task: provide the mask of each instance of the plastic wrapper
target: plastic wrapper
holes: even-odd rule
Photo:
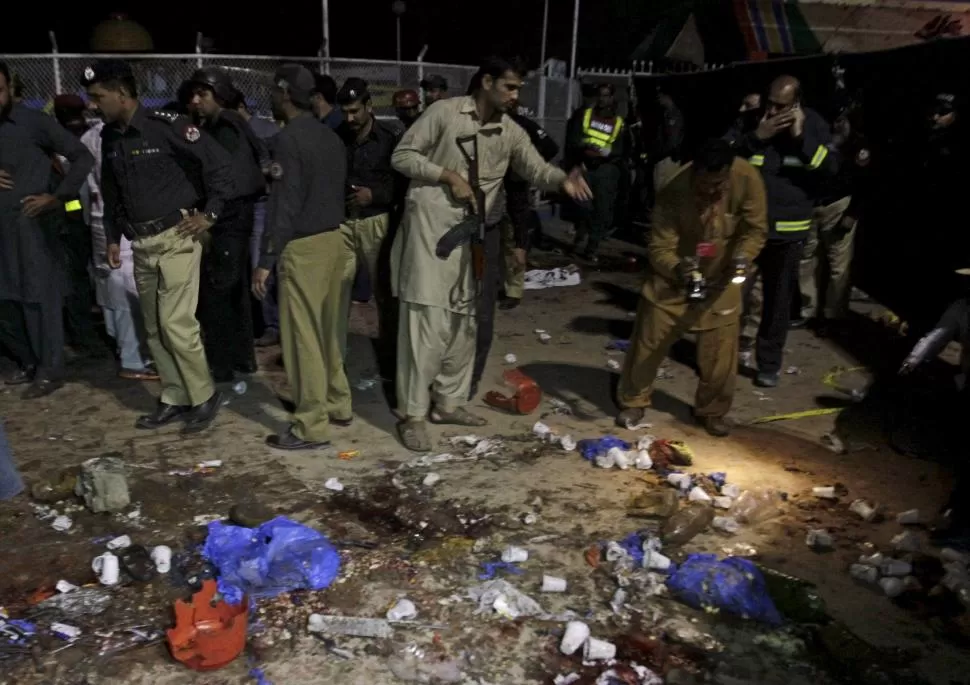
[[[323,534],[284,517],[278,517],[254,529],[238,527],[216,522],[209,524],[209,533],[203,549],[204,557],[219,569],[219,589],[230,603],[237,603],[244,594],[257,598],[274,597],[283,592],[301,589],[321,590],[329,586],[338,575],[341,557]]]
[[[782,618],[767,591],[764,579],[758,567],[748,560],[735,557],[719,560],[714,554],[694,554],[689,557],[668,580],[668,588],[676,598],[697,609],[715,609],[773,625],[781,624]]]

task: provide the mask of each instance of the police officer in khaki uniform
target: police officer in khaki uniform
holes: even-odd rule
[[[643,287],[631,344],[618,389],[618,404],[623,408],[616,421],[622,427],[630,428],[642,423],[650,403],[657,370],[673,344],[689,331],[697,332],[697,362],[700,378],[694,409],[695,416],[712,436],[726,436],[730,430],[724,418],[732,405],[737,368],[738,334],[742,298],[741,287],[747,268],[761,250],[768,235],[765,186],[757,170],[747,161],[736,159],[728,142],[714,139],[704,144],[692,163],[658,193],[648,251],[650,270]]]
[[[352,420],[351,394],[343,366],[340,332],[346,309],[342,303],[348,254],[339,228],[344,219],[347,162],[345,149],[337,134],[322,124],[311,114],[311,96],[314,86],[313,75],[302,66],[287,63],[276,72],[272,92],[274,115],[286,125],[275,137],[270,175],[272,180],[262,252],[253,279],[253,292],[260,300],[265,296],[267,281],[274,263],[278,271],[281,345],[295,409],[291,429],[280,435],[269,435],[266,441],[270,447],[285,450],[308,450],[329,447],[329,423],[347,426]]]
[[[134,268],[149,346],[161,379],[162,391],[156,412],[137,419],[137,428],[154,429],[181,418],[185,421],[183,433],[204,431],[216,416],[223,398],[215,390],[204,352],[196,312],[199,293],[199,270],[202,254],[201,235],[215,224],[226,201],[234,193],[228,153],[213,139],[178,114],[146,110],[139,104],[135,79],[129,64],[118,60],[102,60],[84,70],[83,81],[91,101],[101,110],[106,122],[102,132],[102,186],[108,263],[114,270],[121,267],[119,243],[123,234],[132,241]]]
[[[382,372],[391,373],[396,349],[391,307],[391,291],[388,258],[392,211],[398,198],[399,175],[391,168],[391,156],[399,140],[397,131],[374,116],[370,95],[365,80],[352,77],[346,80],[336,97],[346,122],[339,131],[347,150],[346,220],[341,226],[349,257],[345,267],[346,289],[345,304],[349,307],[352,285],[358,268],[365,268],[373,287],[379,315],[379,356],[384,363]],[[340,332],[345,350],[348,322],[345,318]]]

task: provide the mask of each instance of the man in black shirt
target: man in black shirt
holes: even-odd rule
[[[388,318],[395,308],[390,306],[391,292],[387,249],[392,241],[388,238],[396,193],[397,175],[391,167],[391,156],[399,139],[398,132],[374,117],[366,81],[358,78],[349,78],[336,95],[346,123],[340,130],[347,149],[347,187],[346,220],[341,227],[349,255],[345,269],[346,287],[345,306],[349,306],[350,291],[357,268],[365,268],[373,285],[379,316],[379,356],[385,361],[394,359],[396,336]],[[347,321],[345,316],[341,330],[342,344],[346,348]]]
[[[272,92],[274,115],[287,124],[275,138],[270,175],[272,181],[262,253],[253,278],[253,294],[263,299],[271,269],[278,260],[278,274],[281,346],[295,408],[291,428],[283,434],[268,436],[266,442],[270,447],[286,450],[319,449],[329,446],[328,424],[349,425],[352,420],[351,394],[344,370],[339,331],[344,324],[345,266],[348,256],[339,227],[343,221],[346,183],[346,152],[337,134],[317,121],[310,113],[314,76],[302,66],[287,63],[276,72]]]
[[[201,127],[223,146],[232,158],[231,169],[235,190],[209,234],[211,238],[203,254],[198,315],[202,330],[207,358],[216,383],[231,383],[235,372],[252,373],[256,371],[250,289],[249,239],[253,229],[255,203],[267,193],[262,166],[269,167],[267,150],[240,114],[229,106],[236,95],[228,73],[214,66],[196,71],[190,80],[193,86],[192,102],[201,122]]]
[[[93,157],[79,141],[52,118],[12,101],[10,71],[0,62],[0,340],[15,356],[22,369],[6,382],[10,384],[32,384],[22,396],[27,399],[48,395],[63,385],[64,365],[63,345],[64,341],[62,306],[67,287],[59,256],[56,214],[75,199],[93,164]],[[49,191],[51,154],[63,155],[71,165],[53,192]]]
[[[135,273],[149,346],[161,379],[162,391],[156,411],[137,420],[137,428],[154,429],[176,420],[185,419],[184,434],[202,431],[213,421],[222,403],[221,393],[215,391],[205,355],[196,314],[202,246],[199,237],[217,222],[227,200],[234,194],[230,157],[213,138],[176,113],[145,110],[138,102],[135,79],[129,64],[118,60],[103,60],[85,68],[82,78],[90,99],[101,111],[107,123],[102,130],[102,186],[108,263],[113,270],[121,267],[119,240],[123,234],[132,241]]]

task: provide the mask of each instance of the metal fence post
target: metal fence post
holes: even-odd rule
[[[428,44],[424,44],[416,59],[418,78],[420,97],[422,103],[424,100],[424,89],[420,85],[424,80],[424,59],[428,49]]]
[[[54,31],[49,31],[49,37],[52,49],[52,58],[53,74],[55,90],[55,95],[62,93],[62,85],[60,65],[59,54],[56,37]]]
[[[197,32],[196,41],[196,45],[195,50],[197,57],[197,69],[203,69],[202,50],[202,44],[203,36],[202,32]]]

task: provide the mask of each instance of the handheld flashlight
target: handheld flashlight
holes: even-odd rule
[[[734,284],[743,284],[746,280],[749,267],[748,261],[742,257],[738,257],[734,259],[733,268],[733,275],[730,281]]]

